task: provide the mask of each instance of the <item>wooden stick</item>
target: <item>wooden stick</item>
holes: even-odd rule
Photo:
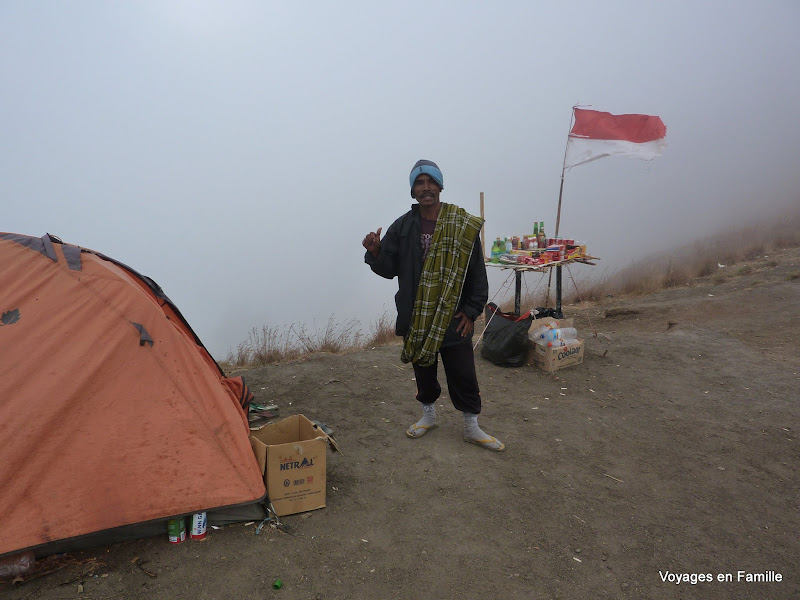
[[[485,221],[482,223],[480,236],[481,238],[482,256],[485,263],[487,260],[487,256],[485,250]],[[480,216],[483,221],[484,219],[484,192],[480,192]],[[487,322],[486,315],[484,309],[483,314],[483,325],[485,329]]]
[[[482,224],[481,229],[481,242],[483,257],[486,258],[485,245],[485,224]],[[480,216],[483,221],[484,219],[484,192],[480,192]]]
[[[624,481],[616,478],[610,475],[606,474],[604,474],[605,476],[610,478],[614,480],[619,482],[624,483]]]

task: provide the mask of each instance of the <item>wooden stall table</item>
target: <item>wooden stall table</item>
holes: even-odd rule
[[[522,274],[529,271],[544,273],[553,268],[556,270],[556,297],[555,318],[563,318],[562,307],[562,266],[572,263],[580,263],[594,266],[597,263],[591,262],[601,259],[585,254],[580,256],[536,265],[505,262],[493,263],[486,257],[486,266],[488,267],[513,270],[515,275],[515,315],[520,317],[521,311],[520,305],[521,299],[521,282]]]

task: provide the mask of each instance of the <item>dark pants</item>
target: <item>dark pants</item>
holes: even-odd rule
[[[439,352],[446,375],[448,389],[452,403],[457,410],[470,413],[477,414],[481,413],[481,400],[476,373],[472,344],[470,338],[465,338],[462,342],[442,347]],[[428,404],[434,403],[441,396],[441,387],[437,378],[438,357],[436,361],[431,367],[423,367],[413,363],[417,386],[417,398],[421,403]]]

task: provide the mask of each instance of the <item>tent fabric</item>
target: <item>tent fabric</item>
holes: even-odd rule
[[[0,555],[116,528],[208,510],[257,502],[266,496],[262,476],[250,445],[246,409],[252,395],[241,378],[227,378],[172,302],[154,281],[99,253],[63,242],[54,236],[35,237],[0,232],[0,389],[0,437],[3,445],[0,478]]]

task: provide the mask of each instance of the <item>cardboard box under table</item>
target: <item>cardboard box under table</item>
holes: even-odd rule
[[[321,428],[303,415],[293,415],[275,423],[271,423],[251,432],[250,440],[259,465],[263,472],[267,493],[277,515],[282,516],[326,507],[326,452],[328,445],[333,443]]]

